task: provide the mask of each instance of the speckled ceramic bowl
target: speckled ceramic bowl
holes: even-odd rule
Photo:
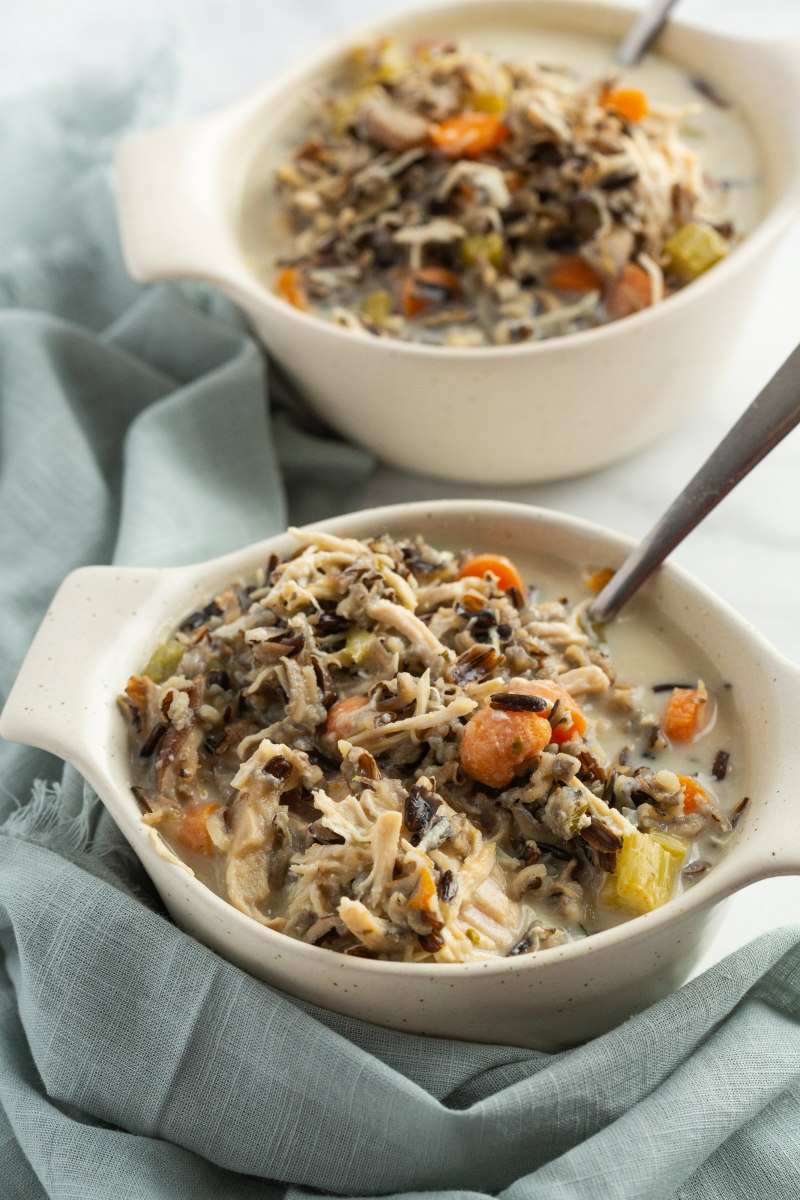
[[[123,142],[117,158],[118,209],[125,257],[134,277],[146,281],[189,277],[214,284],[243,306],[273,357],[324,420],[392,465],[448,479],[510,483],[559,478],[608,464],[659,438],[698,403],[729,356],[772,247],[800,204],[800,142],[792,133],[800,99],[800,47],[736,39],[673,22],[658,42],[659,54],[735,94],[763,150],[763,216],[730,258],[662,304],[603,327],[535,343],[472,349],[431,347],[354,334],[294,308],[272,294],[246,245],[246,197],[255,163],[264,171],[288,154],[291,130],[303,127],[314,88],[340,70],[348,49],[378,31],[405,45],[425,36],[463,36],[474,46],[495,46],[498,36],[521,52],[535,50],[539,31],[590,34],[606,40],[610,65],[613,48],[632,20],[630,8],[572,0],[459,0],[388,18],[377,30],[351,32],[306,58],[233,106],[190,123],[138,136]],[[262,258],[274,261],[286,243],[286,233],[265,230]]]
[[[597,1035],[681,984],[715,935],[722,899],[756,879],[800,872],[800,810],[796,798],[796,755],[781,743],[782,732],[800,725],[800,670],[784,660],[743,620],[678,568],[664,567],[625,613],[655,629],[664,618],[675,623],[747,703],[743,745],[737,748],[742,790],[752,796],[724,858],[687,893],[658,910],[582,940],[527,956],[479,963],[424,966],[345,957],[266,929],[215,895],[167,851],[159,836],[143,823],[131,792],[132,754],[128,729],[116,702],[117,694],[178,620],[231,580],[252,571],[273,552],[284,555],[297,545],[287,533],[205,564],[171,569],[85,568],[70,575],[61,587],[32,646],[0,720],[0,735],[54,752],[74,764],[97,791],[145,867],[177,923],[240,967],[295,995],[351,1016],[408,1031],[554,1050]],[[442,502],[367,510],[325,523],[330,532],[360,537],[385,531],[401,536],[419,532],[436,546],[493,550],[512,555],[530,578],[542,556],[568,564],[620,564],[630,546],[624,537],[563,515],[504,502]]]

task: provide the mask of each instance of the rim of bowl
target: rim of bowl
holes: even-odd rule
[[[181,872],[184,884],[206,905],[230,923],[265,939],[267,946],[284,947],[286,954],[311,955],[313,961],[363,974],[396,972],[406,979],[452,975],[467,976],[523,970],[552,970],[565,960],[569,963],[620,943],[635,943],[650,936],[651,932],[709,908],[745,884],[740,880],[727,887],[723,882],[737,848],[734,842],[717,865],[688,890],[658,908],[582,938],[534,954],[458,963],[412,963],[341,955],[263,926],[236,908],[181,864],[161,854],[152,841],[149,847],[169,864],[170,871]],[[367,535],[336,531],[336,526],[381,519],[382,513],[392,517],[406,512],[419,513],[508,514],[600,539],[612,539],[623,552],[635,545],[634,539],[611,528],[559,511],[514,502],[441,500],[402,503],[349,512],[330,519],[310,523],[297,529],[323,528],[342,536],[362,537]],[[660,569],[691,595],[746,640],[751,649],[790,665],[745,618],[681,566],[668,561]],[[165,570],[182,574],[194,589],[200,584],[199,567],[211,574],[229,562],[257,561],[263,550],[282,538],[295,536],[286,530],[267,539],[205,562]],[[122,798],[138,830],[143,828],[138,811],[134,812],[129,794]]]
[[[311,312],[305,313],[277,297],[250,267],[242,243],[240,202],[230,225],[233,242],[249,294],[282,318],[300,323],[300,328],[353,345],[353,341],[378,353],[397,353],[442,361],[457,359],[472,361],[513,357],[534,353],[540,355],[563,353],[579,338],[579,345],[588,347],[595,342],[625,336],[654,321],[667,320],[663,313],[679,315],[682,308],[727,282],[728,277],[744,268],[782,232],[800,203],[799,196],[792,205],[790,186],[785,186],[742,240],[711,270],[653,306],[598,326],[540,340],[501,346],[456,347],[386,338],[362,337]],[[364,36],[380,36],[382,30],[396,22],[441,11],[490,9],[491,0],[441,0],[433,6],[416,3],[411,8],[388,14],[384,22],[367,22],[352,27],[310,50],[232,106],[285,91],[299,76],[332,64],[337,55]],[[709,37],[737,45],[758,44],[770,45],[769,40],[734,37],[688,22],[670,20],[670,26],[690,36]],[[569,8],[586,13],[593,9],[630,17],[633,11],[619,4],[579,0],[569,0]],[[764,170],[763,140],[756,136],[747,109],[741,108],[762,155],[761,165]],[[252,157],[243,178],[247,180],[256,157]],[[244,191],[244,183],[238,190],[239,203]],[[680,67],[680,59],[668,59]],[[592,34],[590,28],[576,32]],[[796,165],[796,174],[800,174],[800,160]]]

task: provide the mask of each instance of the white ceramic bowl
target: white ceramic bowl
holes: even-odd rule
[[[86,568],[72,573],[62,585],[29,652],[0,721],[0,735],[49,750],[72,762],[95,788],[146,868],[176,922],[227,958],[287,992],[342,1013],[407,1031],[555,1050],[596,1035],[680,985],[708,947],[720,917],[720,901],[754,880],[800,872],[800,810],[796,795],[797,755],[785,735],[800,724],[800,670],[781,658],[749,625],[675,566],[663,568],[631,603],[642,621],[664,615],[677,624],[731,685],[747,716],[742,721],[746,744],[737,748],[737,762],[746,764],[742,787],[751,797],[724,858],[688,892],[660,909],[582,940],[527,956],[484,963],[417,965],[346,957],[266,929],[212,893],[176,859],[159,852],[159,836],[143,823],[130,789],[132,748],[115,697],[177,621],[237,575],[250,573],[273,552],[283,555],[295,548],[294,538],[285,534],[207,563],[171,569]],[[435,546],[495,550],[513,556],[530,578],[538,556],[549,556],[567,563],[619,565],[631,545],[623,536],[566,516],[521,505],[443,501],[368,510],[327,522],[326,529],[347,536],[421,533]]]
[[[121,144],[117,160],[118,208],[125,256],[133,276],[144,281],[188,277],[214,284],[243,306],[272,356],[317,412],[335,428],[393,465],[449,479],[510,483],[558,478],[605,465],[660,437],[700,401],[727,356],[752,299],[770,249],[797,210],[800,199],[800,142],[794,135],[795,115],[800,107],[800,47],[739,40],[672,22],[659,42],[659,53],[735,94],[760,143],[765,163],[764,217],[726,261],[661,305],[604,327],[533,344],[465,350],[415,345],[357,335],[295,309],[273,295],[250,266],[241,233],[247,182],[256,161],[275,162],[288,152],[287,131],[300,127],[312,89],[340,69],[347,50],[368,36],[364,30],[336,40],[233,106],[191,123],[137,136]],[[537,30],[589,33],[608,39],[609,53],[631,21],[630,9],[573,0],[461,0],[395,16],[379,27],[404,45],[426,35],[463,35],[474,45],[491,44],[500,31],[523,51],[534,47]]]

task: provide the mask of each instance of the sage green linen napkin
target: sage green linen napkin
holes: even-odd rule
[[[508,1200],[781,1198],[800,1195],[800,929],[784,929],[762,938],[638,1017],[584,1047],[553,1056],[496,1045],[473,1045],[395,1033],[314,1009],[253,980],[174,927],[104,809],[76,773],[45,754],[5,743],[0,748],[0,1183],[2,1200],[226,1200],[379,1195],[465,1200],[497,1194]],[[137,289],[123,273],[114,231],[107,162],[115,140],[128,129],[160,119],[169,64],[165,59],[127,80],[23,98],[0,113],[0,420],[0,699],[4,698],[45,607],[66,572],[89,562],[176,564],[221,552],[300,521],[355,507],[370,461],[317,426],[288,393],[268,384],[265,362],[231,305],[191,286]],[[502,1044],[503,1031],[487,1016],[487,1036]]]

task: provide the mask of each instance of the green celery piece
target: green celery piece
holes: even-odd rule
[[[352,628],[348,633],[345,647],[345,651],[353,665],[361,665],[371,652],[377,641],[377,635],[358,628]]]
[[[470,267],[482,260],[487,261],[498,270],[502,268],[505,249],[505,245],[502,235],[497,231],[492,231],[486,234],[478,234],[470,235],[461,242],[459,248],[460,257],[464,266]]]
[[[669,900],[673,892],[680,864],[678,858],[650,835],[639,831],[634,831],[624,837],[622,848],[619,853],[615,874],[616,894],[620,903],[640,914],[658,908]]]
[[[690,282],[698,277],[721,259],[727,255],[729,247],[725,239],[712,227],[695,222],[688,222],[668,238],[664,244],[667,270],[682,283]]]
[[[682,863],[687,851],[687,845],[683,840],[675,835],[657,829],[653,829],[649,831],[649,836],[659,843],[662,847],[676,859],[679,865]]]
[[[409,71],[409,63],[405,54],[390,38],[384,38],[378,46],[372,43],[367,46],[358,46],[352,53],[352,61],[365,84],[378,84],[395,82]]]
[[[362,301],[361,310],[365,315],[378,324],[382,324],[391,313],[392,307],[391,297],[388,291],[382,290],[375,290],[368,293]]]
[[[482,91],[474,94],[471,98],[471,106],[474,111],[484,112],[494,114],[498,114],[502,112],[506,109],[508,102],[507,98],[495,93],[488,91]]]
[[[491,80],[486,80],[486,86],[472,93],[468,100],[469,107],[475,111],[498,114],[506,110],[514,87],[514,80],[509,70],[505,66],[500,65]]]
[[[182,644],[176,641],[168,641],[156,649],[149,660],[144,670],[144,674],[153,680],[157,685],[165,682],[170,676],[174,675],[186,649]]]

